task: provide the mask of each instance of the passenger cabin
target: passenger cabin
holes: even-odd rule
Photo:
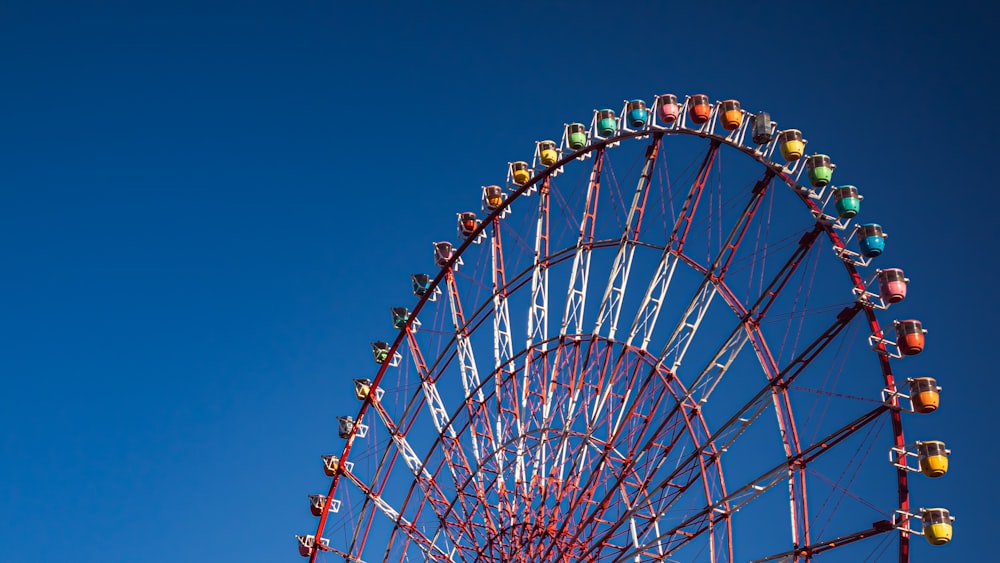
[[[375,362],[378,364],[384,363],[389,354],[389,343],[382,341],[371,342],[371,346]]]
[[[688,101],[688,111],[691,121],[697,125],[701,125],[707,122],[710,118],[712,106],[710,105],[708,96],[701,94],[697,94],[690,97]]]
[[[410,311],[405,307],[392,307],[391,309],[392,320],[393,326],[398,329],[404,329],[410,317]]]
[[[570,148],[575,151],[582,149],[586,146],[588,141],[587,136],[587,129],[582,123],[573,123],[567,125],[566,128],[567,142]]]
[[[435,265],[442,268],[447,267],[449,262],[452,258],[454,253],[453,245],[449,242],[438,242],[434,244],[434,257]]]
[[[859,195],[857,188],[852,185],[846,185],[835,188],[833,196],[838,217],[845,219],[856,217],[860,210],[860,203],[863,197]]]
[[[759,145],[763,145],[769,143],[773,139],[773,135],[772,131],[775,123],[772,121],[769,113],[761,111],[751,117],[751,135],[753,143]]]
[[[349,438],[354,430],[356,424],[352,416],[344,416],[342,417],[338,417],[338,434],[340,438],[345,439]]]
[[[728,131],[733,131],[739,128],[742,123],[743,116],[739,101],[730,99],[720,102],[719,121],[723,128]]]
[[[940,393],[941,389],[937,384],[935,379],[931,377],[922,377],[918,378],[913,378],[908,380],[910,400],[914,411],[923,414],[927,414],[936,410],[940,404]]]
[[[618,126],[618,119],[614,110],[608,109],[602,109],[597,112],[597,126],[598,134],[603,137],[608,137],[612,136],[616,133]]]
[[[353,380],[355,387],[355,394],[357,399],[362,401],[368,398],[370,394],[372,385],[372,380],[365,378],[358,378]]]
[[[679,118],[680,112],[680,107],[678,103],[677,96],[673,94],[664,94],[657,96],[657,117],[665,124],[670,124],[674,122]]]
[[[305,557],[310,557],[315,549],[315,538],[313,535],[297,536],[296,537],[299,543],[298,548],[300,556]]]
[[[649,117],[649,112],[645,103],[643,100],[633,100],[626,103],[626,116],[630,127],[635,128],[640,128],[645,126]]]
[[[418,297],[426,295],[430,290],[432,279],[428,274],[416,273],[411,275],[413,294]]]
[[[806,164],[807,175],[812,186],[816,188],[824,188],[830,181],[834,170],[836,166],[832,164],[829,156],[824,154],[814,154],[807,159]]]
[[[951,541],[953,533],[953,525],[954,517],[952,517],[947,509],[939,508],[931,508],[927,509],[921,509],[922,515],[921,517],[923,530],[926,539],[931,545],[938,546],[946,544]]]
[[[926,330],[923,329],[920,321],[916,320],[904,320],[895,322],[895,328],[897,339],[897,345],[901,354],[905,356],[911,356],[919,354],[923,351],[925,344],[925,336]]]
[[[862,255],[868,258],[877,257],[883,253],[885,246],[885,235],[880,225],[873,223],[858,226],[858,238],[860,250]]]
[[[785,160],[789,162],[796,161],[802,157],[804,153],[804,149],[807,141],[803,139],[801,131],[796,129],[788,129],[779,133],[778,138],[780,152]]]
[[[309,495],[310,507],[310,511],[313,516],[321,516],[327,499],[326,495],[316,494],[318,495]]]
[[[882,299],[886,302],[892,304],[898,303],[904,300],[907,294],[907,285],[910,281],[905,276],[903,270],[896,268],[890,268],[879,271],[878,276],[879,292]]]
[[[329,477],[333,477],[338,472],[339,468],[339,457],[334,455],[326,455],[322,457],[324,467],[324,471],[325,475]]]
[[[531,174],[527,162],[523,161],[517,161],[510,164],[510,168],[514,183],[519,186],[525,185],[531,179]]]
[[[458,230],[460,235],[464,238],[471,236],[479,225],[479,220],[474,212],[463,212],[458,214]]]
[[[551,140],[537,141],[537,146],[540,162],[546,166],[551,166],[558,161],[558,155],[557,146],[555,142]]]
[[[495,185],[492,185],[483,187],[483,200],[485,209],[490,212],[497,210],[503,203],[506,197],[506,195],[500,187]]]
[[[948,456],[951,452],[946,447],[944,441],[921,441],[917,443],[918,458],[920,469],[923,474],[930,478],[938,478],[946,474],[948,470]]]

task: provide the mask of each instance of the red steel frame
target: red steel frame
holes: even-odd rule
[[[442,522],[457,516],[464,525],[441,527],[455,545],[465,536],[474,542],[480,537],[468,527],[478,527],[490,537],[499,539],[509,536],[512,543],[502,547],[514,549],[519,561],[532,561],[560,554],[554,561],[595,560],[594,550],[622,542],[625,516],[614,522],[605,521],[604,516],[612,506],[611,497],[627,483],[635,494],[648,494],[655,488],[676,490],[677,497],[700,480],[709,503],[713,503],[710,485],[721,485],[723,499],[737,498],[741,490],[726,495],[716,438],[721,432],[712,435],[697,406],[680,383],[658,359],[641,348],[601,340],[597,337],[576,337],[537,342],[492,372],[496,394],[508,408],[501,408],[496,415],[509,417],[505,422],[523,418],[516,390],[517,371],[511,367],[520,355],[524,355],[525,367],[538,363],[537,372],[543,383],[547,377],[547,394],[551,397],[558,386],[565,386],[566,395],[585,390],[581,366],[598,365],[595,389],[624,377],[633,384],[640,379],[639,391],[660,385],[674,400],[670,413],[655,416],[658,423],[641,448],[623,455],[604,449],[599,464],[619,455],[620,471],[613,480],[607,472],[591,472],[582,483],[582,475],[572,472],[576,481],[565,483],[551,475],[534,485],[540,486],[540,502],[529,495],[533,484],[513,484],[514,488],[525,492],[510,498],[502,511],[507,520],[534,503],[538,507],[519,529],[521,536],[510,533],[493,521],[486,499],[486,490],[498,486],[499,472],[476,475],[485,468],[471,466],[458,439],[443,433],[438,437],[448,458],[448,465],[462,474],[455,477],[455,498],[449,498],[437,484],[445,464],[438,465],[429,477],[416,476],[403,507],[420,494],[427,502],[418,502],[417,515],[428,506]],[[760,201],[759,195],[774,176],[792,187],[796,182],[778,167],[751,153],[766,169],[765,179],[755,187],[755,196],[742,217],[745,221],[744,227],[726,249],[728,255],[707,268],[683,253],[683,248],[707,175],[719,146],[719,139],[712,139],[705,162],[678,220],[669,247],[686,264],[704,274],[740,319],[740,330],[745,331],[768,381],[766,388],[778,417],[778,424],[785,447],[793,526],[793,549],[761,560],[791,557],[796,561],[810,561],[815,554],[887,531],[884,527],[871,528],[827,541],[813,542],[809,532],[808,507],[805,482],[806,463],[888,410],[896,447],[905,447],[898,397],[892,396],[890,402],[832,435],[823,448],[803,447],[799,439],[788,393],[788,385],[813,357],[861,310],[873,334],[881,336],[882,332],[873,309],[859,305],[841,313],[834,325],[786,368],[779,368],[760,330],[760,322],[819,235],[825,234],[834,247],[843,249],[843,243],[831,225],[817,221],[815,229],[803,237],[789,261],[754,304],[746,307],[725,284],[724,275]],[[494,292],[504,297],[526,283],[521,275],[508,285],[503,267],[499,217],[512,202],[540,182],[543,193],[548,192],[550,172],[589,152],[595,152],[594,203],[586,213],[596,213],[596,200],[603,150],[610,144],[642,135],[642,132],[630,132],[597,142],[566,156],[512,193],[457,249],[449,264],[436,275],[428,293],[417,302],[407,324],[390,346],[390,358],[406,342],[415,359],[422,379],[434,377],[424,361],[410,326],[436,288],[444,282],[454,300],[458,297],[452,266],[486,227],[494,226],[494,252],[500,255],[494,262]],[[661,444],[677,442],[686,432],[698,453],[684,468],[665,483],[653,484],[641,473],[656,463],[656,450],[667,451]],[[380,488],[362,482],[343,466],[351,454],[354,436],[346,442],[340,456],[341,470],[333,476],[316,532],[317,546],[310,557],[310,563],[324,550],[349,556],[340,550],[319,545],[333,499],[342,475],[369,496],[382,494]],[[725,500],[725,509],[716,512],[710,511],[666,534],[681,544],[723,521],[728,561],[732,561],[732,543],[729,500]],[[355,421],[363,422],[370,407],[375,409],[393,434],[404,436],[410,431],[423,404],[415,401],[407,421],[395,427],[372,393],[361,405]],[[434,542],[413,525],[398,522],[386,552],[399,531],[409,541],[421,544],[430,558],[445,561],[449,556],[434,551]],[[454,430],[459,434],[471,428],[472,420],[488,436],[491,447],[510,449],[512,444],[497,444],[487,413],[467,404],[471,412],[465,427]],[[544,530],[551,540],[530,544],[534,551],[519,549],[529,547],[525,534],[532,533],[531,522],[553,521],[562,523],[556,528]],[[630,403],[627,416],[645,416],[648,422],[640,431],[633,428],[629,432],[644,436],[666,393],[660,393],[646,415],[638,415],[639,401]],[[890,361],[883,343],[879,342],[876,347],[886,387],[896,388]],[[556,356],[551,366],[572,365],[571,373],[580,373],[581,377],[569,385],[549,373],[549,355]],[[906,470],[897,469],[899,508],[906,513],[910,510]],[[543,209],[545,223],[543,260],[547,266],[570,257],[548,254],[547,197]],[[647,497],[646,502],[629,508],[627,514],[647,513],[647,528],[656,517],[653,502]],[[855,287],[863,291],[865,283],[854,264],[844,261],[845,267]],[[899,562],[909,562],[909,534],[900,531]],[[819,213],[819,206],[800,190],[799,197],[811,212]],[[462,326],[467,335],[476,329],[483,320],[467,321],[462,315]],[[380,366],[372,382],[373,389],[379,385],[388,368],[387,362]],[[354,533],[357,551],[363,550],[366,533],[359,528]],[[390,457],[382,474],[388,476],[398,455],[387,450],[384,455]],[[578,521],[566,517],[566,511],[586,510],[586,517]],[[593,240],[593,223],[591,219],[588,248],[610,245]],[[642,211],[640,207],[632,237],[637,240]],[[603,498],[596,498],[592,492],[603,484],[606,492]],[[366,529],[375,517],[376,508],[371,508]],[[657,147],[663,132],[658,132],[652,146]],[[746,408],[759,404],[759,397],[754,397]],[[641,366],[649,367],[644,378],[639,375]],[[615,347],[621,347],[613,361],[609,361]],[[685,526],[696,526],[697,532],[685,532]],[[669,130],[667,134],[690,133],[684,130]],[[554,350],[547,350],[547,344],[558,343]],[[711,541],[715,542],[715,532],[708,531]],[[507,498],[501,485],[499,498]],[[656,556],[639,550],[641,556]],[[585,351],[581,349],[584,339],[588,345]],[[486,557],[487,544],[480,555]]]

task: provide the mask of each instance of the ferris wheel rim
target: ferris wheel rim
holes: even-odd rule
[[[643,130],[620,133],[612,137],[593,141],[581,149],[565,155],[555,163],[532,175],[529,181],[512,191],[500,206],[483,219],[473,232],[454,248],[453,254],[432,280],[427,292],[420,296],[404,326],[392,341],[388,351],[390,356],[400,349],[406,338],[407,331],[435,290],[440,287],[447,274],[480,235],[493,223],[500,220],[518,198],[529,195],[534,188],[564,166],[591,153],[611,148],[625,140],[641,139],[653,135],[661,136],[678,135],[698,137],[709,140],[713,145],[726,145],[750,157],[772,173],[774,177],[791,188],[814,216],[820,211],[815,201],[803,196],[803,188],[785,172],[785,167],[765,159],[764,154],[729,142],[726,137],[678,128],[657,131]],[[845,248],[844,242],[830,224],[817,220],[817,226],[828,238],[836,250]],[[842,262],[856,289],[863,290],[865,283],[855,265],[847,261]],[[897,443],[904,443],[900,411],[890,409],[894,436]],[[880,353],[879,358],[884,381],[887,386],[894,386],[894,377],[886,354]],[[898,470],[898,488],[900,492],[900,506],[906,510],[909,506],[908,494],[904,495],[906,480],[906,471]],[[873,333],[882,331],[872,308],[863,308],[865,313],[864,317]],[[515,290],[527,283],[526,275],[534,269],[530,267],[515,275],[504,287],[505,291],[515,280],[521,279]],[[372,399],[366,396],[358,410],[357,420],[361,421],[371,407]],[[382,363],[372,381],[372,386],[377,387],[389,367],[388,363]],[[327,505],[337,489],[340,475],[333,476],[327,499]],[[348,440],[341,452],[341,461],[346,462],[349,458],[353,440]],[[324,509],[315,537],[321,538],[328,511]],[[900,533],[901,562],[908,539],[908,534]],[[471,318],[487,308],[488,300],[484,300],[482,306]],[[316,550],[310,558],[312,562],[320,550]],[[447,348],[453,348],[454,336]],[[563,248],[554,254],[569,251]],[[884,343],[878,345],[884,353]],[[618,240],[608,239],[609,244]],[[478,323],[485,322],[486,315]]]

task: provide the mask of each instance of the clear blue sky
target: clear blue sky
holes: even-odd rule
[[[0,561],[272,561],[297,559],[292,534],[309,530],[305,495],[325,488],[318,456],[337,447],[334,416],[357,408],[345,395],[347,378],[371,371],[367,341],[390,336],[385,308],[410,299],[406,276],[428,262],[428,242],[452,236],[454,211],[474,204],[474,190],[547,132],[608,104],[665,91],[734,98],[796,126],[865,185],[866,211],[890,232],[893,257],[913,281],[907,309],[930,330],[920,369],[938,376],[947,393],[934,423],[953,451],[953,469],[919,505],[948,505],[957,517],[955,542],[938,553],[951,562],[981,558],[993,532],[995,409],[993,343],[998,306],[995,289],[995,92],[991,78],[1000,61],[989,35],[996,13],[969,4],[851,3],[851,7],[721,5],[684,2],[603,5],[584,2],[424,5],[391,2],[364,9],[361,2],[66,2],[6,0],[0,7],[0,379]],[[921,542],[914,557],[927,561],[933,553]]]

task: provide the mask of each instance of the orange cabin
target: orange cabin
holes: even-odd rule
[[[938,387],[934,378],[930,377],[922,377],[908,380],[910,399],[914,411],[923,414],[931,413],[939,407],[940,401],[940,387]]]
[[[735,100],[725,100],[720,103],[720,107],[719,120],[724,129],[728,131],[736,130],[741,125],[743,117],[739,101]]]
[[[322,457],[324,467],[324,471],[325,475],[329,477],[333,477],[337,472],[339,468],[339,457],[332,455],[326,455]]]
[[[462,237],[467,237],[472,235],[478,226],[479,224],[478,218],[474,212],[464,212],[458,214],[458,228],[459,232]]]
[[[693,123],[700,125],[706,123],[710,117],[712,107],[709,102],[709,98],[705,95],[701,94],[697,94],[690,97],[688,101],[688,109],[689,115]]]
[[[483,192],[483,199],[487,210],[492,212],[499,208],[503,204],[505,197],[503,190],[498,186],[495,185],[485,186]]]
[[[904,320],[895,323],[897,341],[897,345],[901,354],[905,356],[909,356],[916,355],[923,351],[925,343],[925,332],[919,320]]]

